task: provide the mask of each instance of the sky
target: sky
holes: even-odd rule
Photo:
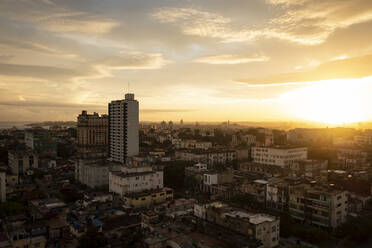
[[[133,92],[140,103],[140,121],[180,120],[189,121],[313,121],[337,124],[372,120],[372,0],[364,0],[157,0],[0,0],[0,121],[47,121],[74,120],[83,109],[89,112],[107,113],[107,103],[113,100],[123,99],[126,92]]]

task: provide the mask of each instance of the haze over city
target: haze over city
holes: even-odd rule
[[[122,99],[126,91],[134,92],[141,103],[140,121],[178,120],[182,118],[187,121],[313,121],[334,124],[367,121],[372,119],[371,99],[372,85],[372,2],[368,0],[347,1],[337,0],[260,0],[146,1],[124,1],[118,0],[102,1],[2,0],[0,4],[0,113],[1,121],[73,121],[82,108],[107,114],[107,103],[113,99]]]

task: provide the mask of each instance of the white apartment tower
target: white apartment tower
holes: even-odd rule
[[[109,116],[109,147],[110,159],[115,162],[126,163],[128,157],[138,155],[139,151],[139,105],[138,101],[134,99],[134,94],[129,93],[125,94],[125,99],[121,100],[117,100],[110,102],[108,108]]]

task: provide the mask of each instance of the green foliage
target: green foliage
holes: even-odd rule
[[[8,216],[20,214],[24,212],[24,207],[22,204],[15,202],[8,202],[0,204],[0,217],[2,218]]]

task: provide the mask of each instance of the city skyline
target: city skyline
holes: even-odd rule
[[[348,1],[294,0],[210,1],[104,1],[65,1],[39,0],[7,1],[0,2],[0,109],[1,121],[73,121],[82,109],[103,114],[107,113],[107,104],[116,99],[122,99],[125,92],[133,92],[141,104],[140,121],[183,120],[188,121],[311,121],[332,124],[371,121],[372,115],[370,93],[372,89],[372,34],[372,2],[368,0]]]

